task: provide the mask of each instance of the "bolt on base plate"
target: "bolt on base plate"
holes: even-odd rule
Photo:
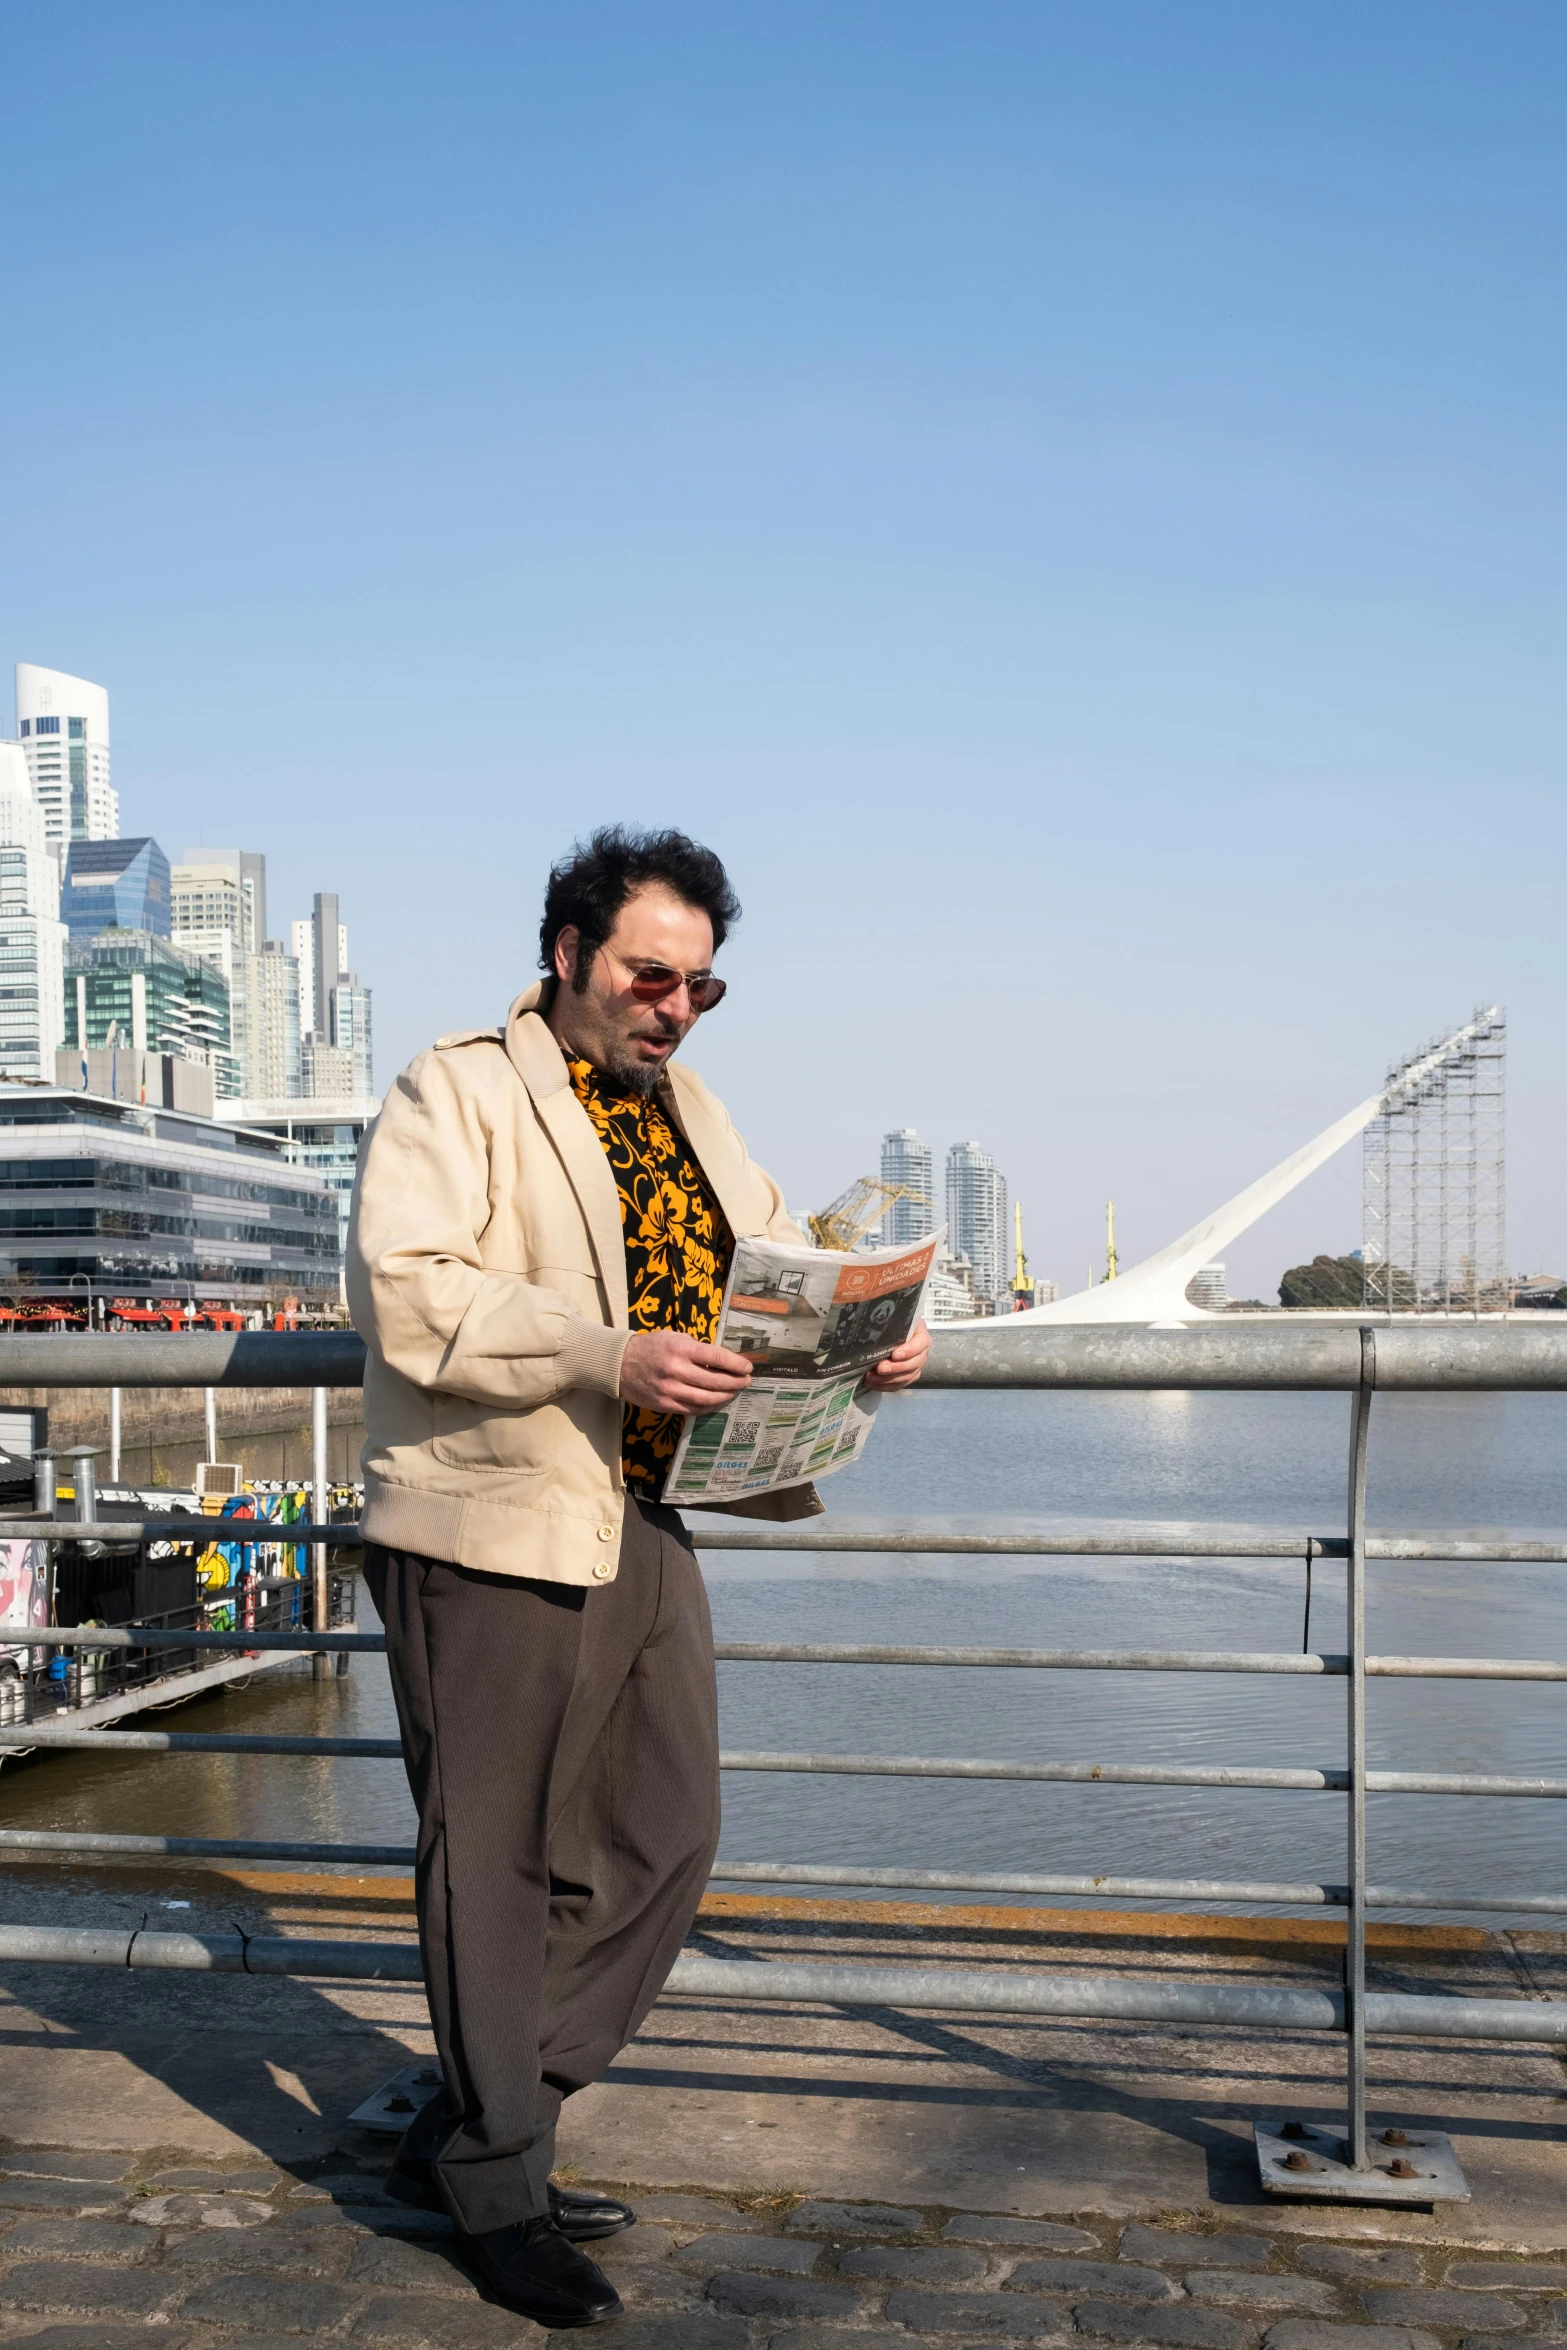
[[[1358,2172],[1349,2166],[1344,2133],[1304,2123],[1256,2120],[1254,2134],[1260,2186],[1265,2194],[1302,2199],[1428,2208],[1439,2202],[1470,2200],[1470,2190],[1447,2133],[1430,2130],[1371,2130],[1368,2135],[1369,2168]]]
[[[442,2073],[433,2061],[404,2068],[395,2074],[347,2117],[350,2123],[374,2131],[399,2136],[406,2130],[415,2115],[442,2087]]]

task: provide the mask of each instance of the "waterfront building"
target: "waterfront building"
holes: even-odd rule
[[[144,1050],[117,1042],[101,1047],[63,1046],[56,1055],[54,1084],[61,1090],[109,1097],[112,1101],[172,1109],[212,1118],[217,1107],[212,1067],[175,1055]]]
[[[156,839],[146,838],[73,840],[68,848],[61,913],[74,943],[113,929],[137,931],[168,939],[171,933],[171,867]]]
[[[975,1299],[972,1267],[964,1254],[943,1250],[933,1263],[926,1298],[926,1315],[932,1324],[973,1319],[982,1309]]]
[[[1012,1271],[1006,1183],[993,1157],[976,1140],[952,1145],[947,1155],[946,1176],[948,1247],[967,1258],[972,1268],[973,1287],[981,1311],[989,1311],[993,1302],[1005,1292]]]
[[[304,1102],[290,1098],[244,1100],[225,1106],[224,1115],[239,1127],[266,1134],[280,1144],[290,1165],[307,1169],[324,1180],[335,1194],[338,1206],[340,1247],[345,1250],[351,1200],[361,1142],[381,1107],[379,1098],[347,1095]]]
[[[886,1132],[881,1145],[880,1172],[882,1182],[899,1186],[909,1195],[889,1203],[882,1220],[882,1238],[887,1245],[902,1246],[918,1242],[934,1231],[936,1219],[933,1150],[913,1128]]]
[[[339,1292],[338,1209],[332,1187],[308,1168],[291,1166],[277,1141],[168,1106],[61,1088],[0,1084],[0,1290],[91,1301],[98,1320],[116,1295],[264,1306],[288,1295],[325,1303]]]
[[[1187,1301],[1195,1307],[1217,1313],[1225,1312],[1228,1303],[1226,1264],[1222,1261],[1215,1261],[1200,1267],[1188,1281],[1185,1292]]]
[[[110,781],[110,741],[108,695],[104,687],[33,664],[17,663],[15,674],[18,729],[33,788],[43,817],[46,840],[57,843],[114,838],[119,833],[119,803]]]
[[[0,1077],[50,1078],[64,1031],[63,996],[66,929],[58,917],[59,873],[48,843],[25,756],[19,743],[0,742]]]
[[[95,1047],[122,1044],[207,1062],[216,1071],[232,1049],[228,992],[220,973],[209,963],[146,931],[111,930],[90,941],[72,941],[67,952],[64,998],[66,1045]]]

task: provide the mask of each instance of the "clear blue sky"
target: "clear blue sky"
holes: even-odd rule
[[[576,831],[607,817],[685,822],[729,858],[748,911],[726,960],[732,995],[692,1049],[794,1201],[814,1205],[871,1164],[885,1124],[990,1144],[1025,1204],[1035,1269],[1078,1282],[1114,1193],[1126,1259],[1146,1252],[1375,1086],[1389,1060],[1493,996],[1513,1014],[1514,1262],[1563,1264],[1564,356],[1567,10],[1551,4],[985,4],[683,5],[55,2],[5,12],[0,180],[11,281],[0,409],[7,477],[0,648],[107,684],[126,829],[265,849],[276,927],[336,887],[375,1006],[382,1079],[445,1026],[492,1019],[531,972],[541,870]],[[1345,1162],[1232,1256],[1232,1291],[1262,1289],[1296,1253],[1358,1241],[1357,1168]]]

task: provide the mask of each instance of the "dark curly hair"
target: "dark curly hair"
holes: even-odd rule
[[[574,842],[570,856],[551,868],[540,930],[540,965],[553,971],[555,943],[563,927],[575,926],[580,933],[573,979],[574,990],[584,992],[594,956],[610,935],[627,900],[640,888],[657,883],[710,917],[716,953],[742,909],[718,855],[677,830],[639,831],[616,825],[597,828],[586,843]]]

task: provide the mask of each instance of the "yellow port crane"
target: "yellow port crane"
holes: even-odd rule
[[[864,1176],[853,1183],[822,1211],[808,1215],[809,1235],[816,1246],[846,1253],[857,1248],[881,1221],[886,1209],[899,1199],[914,1196],[909,1188]]]
[[[1015,1270],[1011,1285],[1014,1312],[1030,1310],[1034,1303],[1034,1284],[1028,1269],[1023,1237],[1023,1221],[1021,1203],[1015,1203]]]

